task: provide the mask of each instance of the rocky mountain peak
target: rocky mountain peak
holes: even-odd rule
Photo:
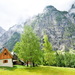
[[[75,3],[73,4],[72,5],[70,11],[69,9],[69,14],[75,14]]]
[[[75,8],[75,3],[71,5],[73,6],[71,7],[72,9]]]
[[[44,12],[48,12],[57,11],[57,10],[54,6],[48,5],[50,6],[46,6],[46,9],[45,7]]]

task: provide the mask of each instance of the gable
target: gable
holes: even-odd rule
[[[8,51],[5,47],[2,52],[0,54],[0,59],[10,59],[11,58],[12,60],[13,57],[9,51]]]

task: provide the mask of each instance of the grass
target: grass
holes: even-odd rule
[[[17,65],[12,68],[8,67],[0,67],[0,75],[75,75],[75,69],[74,68],[70,68],[58,67],[47,66],[33,67],[30,68],[29,66],[28,68],[24,66],[19,66]]]

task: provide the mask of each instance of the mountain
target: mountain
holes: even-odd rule
[[[21,25],[14,25],[13,27],[9,28],[9,30],[4,33],[0,38],[0,43],[2,46],[3,47],[7,47],[7,48],[11,50],[12,49],[13,49],[14,44],[19,40],[20,36],[20,35],[23,31],[23,26]],[[11,47],[11,46],[12,46],[13,47]],[[9,47],[10,47],[10,48],[9,48]]]
[[[9,49],[11,52],[13,48],[17,41],[20,41],[20,33],[14,32],[14,33],[11,37],[7,42],[3,44],[4,46],[5,47]]]
[[[41,39],[42,43],[43,42],[43,38],[42,40],[44,34],[47,34],[49,38],[49,40],[52,44],[54,50],[64,50],[62,49],[68,50],[72,48],[73,50],[75,47],[75,11],[74,13],[75,8],[75,4],[73,4],[71,8],[68,12],[66,11],[60,11],[55,8],[56,7],[51,6],[47,6],[43,11],[43,13],[39,14],[38,15],[31,18],[24,22],[24,24],[16,25],[12,27],[7,31],[0,37],[0,44],[1,44],[11,50],[12,50],[16,42],[20,40],[20,35],[23,31],[24,25],[31,25],[36,33]]]
[[[5,43],[11,38],[12,38],[12,36],[15,32],[22,33],[23,29],[22,25],[14,25],[13,27],[9,28],[9,30],[4,33],[0,38],[0,43],[4,44]]]
[[[5,32],[5,31],[1,26],[0,28],[0,36],[2,36]]]
[[[0,29],[0,38],[5,32],[5,31],[1,26]],[[2,46],[1,42],[0,44],[0,48]]]
[[[61,50],[65,48],[67,51],[69,48],[73,48],[74,42],[75,44],[74,38],[75,40],[75,18],[73,17],[72,16],[69,12],[65,11],[60,11],[55,8],[56,7],[51,6],[47,6],[44,10],[42,14],[38,14],[38,15],[34,17],[25,24],[30,25],[34,28],[34,29],[38,36],[43,37],[44,34],[47,34],[49,38],[49,41],[52,43],[54,51],[55,50],[59,50],[57,49]],[[70,11],[72,9],[71,7]],[[42,38],[41,40],[43,40]]]
[[[72,6],[70,10],[69,9],[69,14],[75,14],[75,3],[73,4],[72,5]]]

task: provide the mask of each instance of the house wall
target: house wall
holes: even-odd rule
[[[4,66],[13,67],[12,59],[0,59],[0,66]],[[4,60],[8,60],[8,63],[3,63]]]

